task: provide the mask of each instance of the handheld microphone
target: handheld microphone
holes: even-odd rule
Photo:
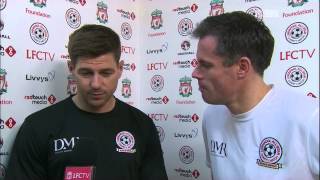
[[[97,144],[95,140],[83,137],[80,137],[75,143],[75,147],[71,150],[73,151],[68,162],[66,164],[68,165],[65,167],[64,176],[64,180],[94,180],[95,172],[95,166],[98,152],[97,151]]]

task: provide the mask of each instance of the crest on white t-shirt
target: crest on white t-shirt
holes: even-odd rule
[[[257,159],[257,164],[264,167],[276,169],[282,168],[282,164],[280,163],[278,163],[282,156],[282,149],[281,145],[275,138],[271,137],[266,137],[268,138],[265,138],[261,141],[259,149],[259,155],[260,159]]]

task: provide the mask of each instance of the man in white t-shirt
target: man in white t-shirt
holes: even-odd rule
[[[210,168],[214,179],[293,179],[319,179],[319,109],[318,100],[290,91],[279,88],[273,85],[267,85],[263,80],[263,72],[270,64],[274,46],[274,39],[270,31],[263,22],[250,15],[243,12],[232,12],[216,16],[208,17],[202,21],[192,34],[199,39],[197,53],[198,67],[193,71],[192,76],[198,80],[199,89],[205,102],[211,104],[205,111],[203,121],[203,133],[207,155],[207,163]]]

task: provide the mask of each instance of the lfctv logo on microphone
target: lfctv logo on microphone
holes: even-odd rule
[[[66,167],[65,172],[65,176],[64,180],[92,180],[94,176],[94,167],[92,166],[83,166],[81,167]]]

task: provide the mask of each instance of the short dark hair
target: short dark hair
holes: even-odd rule
[[[193,32],[193,36],[200,39],[206,36],[210,36],[217,37],[218,43],[215,53],[225,58],[224,65],[229,66],[235,63],[237,59],[242,56],[245,56],[251,59],[251,62],[256,72],[262,76],[264,71],[270,64],[273,52],[274,46],[274,39],[268,27],[264,23],[253,16],[241,11],[236,11],[227,13],[217,16],[212,16],[208,17],[201,22]]]
[[[76,64],[79,58],[94,58],[107,53],[113,53],[116,61],[118,64],[121,54],[121,47],[120,39],[117,33],[116,33],[111,29],[105,26],[93,24],[87,24],[89,25],[84,25],[80,28],[75,31],[69,36],[68,51],[72,64]]]

